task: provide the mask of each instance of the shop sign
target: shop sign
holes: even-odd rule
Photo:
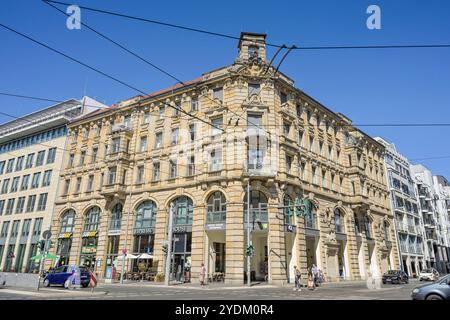
[[[81,249],[81,253],[85,254],[89,254],[96,253],[97,249],[96,247],[82,247]]]
[[[291,233],[295,232],[296,227],[294,225],[288,224],[286,225],[285,226],[285,232],[289,232]]]
[[[136,235],[149,234],[153,234],[154,232],[154,228],[149,227],[147,228],[135,228],[134,230],[134,234]]]
[[[176,226],[174,227],[173,228],[173,232],[176,233],[181,233],[190,232],[192,231],[192,227],[190,226]]]
[[[73,233],[60,233],[58,237],[58,239],[64,239],[71,238],[72,234]]]
[[[214,223],[212,224],[206,224],[205,226],[206,230],[224,230],[225,228],[225,223]]]
[[[120,235],[120,230],[109,230],[108,233],[109,236]]]
[[[83,232],[82,235],[83,238],[90,237],[96,237],[98,233],[98,231],[89,231],[87,232]]]

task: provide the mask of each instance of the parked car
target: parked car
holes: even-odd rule
[[[430,281],[434,281],[438,279],[439,279],[439,273],[436,269],[432,268],[427,268],[429,269],[425,269],[419,272],[419,280],[421,281],[425,280]]]
[[[399,270],[390,270],[383,274],[382,279],[383,284],[390,283],[395,283],[399,284],[402,283],[406,283],[406,285],[409,281],[409,278],[407,274],[403,271]]]
[[[80,283],[82,287],[86,287],[89,285],[90,277],[89,269],[84,266],[71,266],[65,265],[54,269],[45,275],[43,282],[44,286],[48,287],[52,285],[61,285],[67,288],[70,286],[71,278],[72,274],[72,270],[80,274]]]
[[[434,282],[417,287],[412,291],[412,300],[450,300],[450,274],[441,279]]]

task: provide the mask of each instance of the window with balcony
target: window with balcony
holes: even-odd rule
[[[225,197],[222,192],[218,191],[217,191],[210,195],[207,201],[207,223],[222,223],[226,221],[226,201]]]
[[[250,130],[254,130],[261,129],[263,124],[262,123],[262,114],[258,114],[248,113],[247,118],[247,125]]]
[[[221,149],[215,149],[211,151],[210,156],[210,171],[216,171],[221,170],[222,156],[222,154]]]
[[[112,140],[111,149],[111,153],[118,153],[120,150],[120,138],[116,137],[118,138],[113,138]]]
[[[213,138],[221,134],[222,133],[223,123],[223,117],[219,117],[211,120],[212,125],[211,128],[211,134]]]
[[[131,128],[131,117],[130,115],[126,115],[124,118],[124,119],[123,123],[125,127],[130,128]]]
[[[143,114],[142,120],[142,124],[149,124],[150,122],[150,113],[149,111],[145,111]]]

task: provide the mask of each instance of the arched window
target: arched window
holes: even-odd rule
[[[149,200],[140,204],[137,209],[137,214],[135,224],[135,228],[145,228],[154,227],[156,223],[156,219],[157,207],[155,202],[150,200]]]
[[[317,209],[315,205],[313,204],[311,204],[311,214],[305,216],[305,227],[311,229],[317,229]]]
[[[110,230],[120,230],[121,226],[122,213],[123,207],[121,203],[117,203],[113,208],[111,213]]]
[[[207,201],[207,223],[212,223],[225,222],[226,220],[226,201],[225,197],[222,192],[218,191],[217,191],[212,194],[209,197]]]
[[[336,233],[345,233],[345,231],[344,220],[343,215],[340,209],[335,209],[334,215],[335,219],[335,229]]]
[[[72,209],[68,209],[63,215],[61,220],[61,224],[60,233],[69,233],[73,232],[75,219],[75,211]]]
[[[284,223],[288,225],[293,225],[294,223],[294,213],[293,209],[289,210],[289,208],[284,208]],[[285,195],[283,199],[283,206],[291,206],[294,204],[290,196],[289,195]],[[291,216],[288,214],[291,213]]]
[[[92,231],[96,231],[99,229],[100,213],[100,208],[98,207],[92,207],[88,212],[85,219],[84,226],[84,230],[85,232]]]
[[[174,204],[174,208],[175,212],[173,221],[175,226],[176,225],[190,225],[192,224],[193,212],[193,203],[191,199],[186,196],[182,196],[177,198],[172,202]]]
[[[250,208],[251,212],[250,219],[250,223],[252,224],[258,221],[261,222],[268,222],[268,201],[266,196],[262,192],[258,191],[251,191],[250,198]],[[247,205],[248,207],[247,192],[244,199],[244,210],[245,214],[244,215],[245,222],[247,222]]]

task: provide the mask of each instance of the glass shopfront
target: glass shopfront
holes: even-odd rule
[[[57,266],[60,266],[69,264],[69,259],[72,242],[72,233],[74,228],[75,218],[75,211],[72,209],[70,209],[62,215],[61,222],[60,232],[58,237],[57,254],[59,257],[57,264]]]
[[[84,230],[82,235],[82,239],[80,261],[80,265],[83,265],[91,269],[95,268],[96,257],[98,242],[98,232],[100,220],[100,207],[92,207],[88,212],[85,219],[84,226]]]
[[[113,208],[111,212],[111,219],[109,224],[106,261],[105,277],[110,278],[114,277],[116,273],[118,253],[119,253],[119,248],[120,234],[122,215],[123,206],[121,203],[117,203]]]
[[[145,254],[152,255],[154,248],[154,229],[156,222],[156,216],[157,210],[156,203],[150,200],[148,200],[140,204],[137,209],[134,229],[133,250],[133,255],[138,255]],[[133,272],[142,272],[153,271],[153,258],[147,258],[145,259],[134,259],[132,262],[132,268]]]
[[[172,265],[172,279],[181,282],[190,282],[191,274],[191,258],[192,230],[193,208],[193,203],[191,199],[185,196],[176,198],[173,202],[174,206],[173,233],[173,241],[172,246],[174,255]]]

